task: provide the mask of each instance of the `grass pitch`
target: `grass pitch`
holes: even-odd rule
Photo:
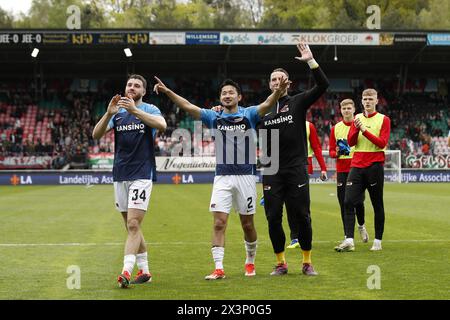
[[[241,227],[236,213],[230,217],[226,238],[225,258],[224,263],[228,279],[217,281],[205,281],[204,276],[213,270],[210,246],[212,219],[208,207],[212,185],[154,185],[149,211],[144,221],[143,232],[149,247],[150,268],[153,275],[153,283],[124,289],[117,288],[116,277],[122,266],[124,242],[126,235],[122,219],[114,207],[112,186],[32,186],[0,187],[0,258],[0,299],[154,299],[158,300],[229,299],[450,299],[450,184],[386,184],[385,189],[386,224],[382,252],[369,252],[373,236],[373,212],[368,196],[366,202],[366,225],[371,238],[368,244],[361,243],[356,232],[356,251],[352,253],[335,253],[333,248],[343,237],[342,226],[334,184],[312,185],[313,263],[320,275],[316,277],[301,276],[301,254],[299,249],[286,250],[290,273],[283,277],[268,276],[275,262],[263,209],[258,205],[256,217],[259,244],[256,261],[257,277],[245,278],[243,269],[245,254]],[[80,289],[68,289],[67,282],[71,283],[67,267],[76,265],[80,271]],[[380,271],[380,289],[369,289],[367,283],[373,283],[369,266],[378,266]],[[285,230],[288,235],[286,219]]]

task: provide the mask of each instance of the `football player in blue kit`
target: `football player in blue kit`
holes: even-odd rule
[[[106,112],[96,125],[93,131],[93,139],[99,139],[104,136],[107,131],[114,130],[115,148],[113,170],[113,175],[116,209],[122,214],[128,234],[124,251],[124,263],[122,271],[118,278],[119,287],[126,288],[132,283],[138,284],[150,282],[152,277],[149,270],[147,248],[141,229],[142,223],[149,203],[152,187],[152,182],[155,178],[155,171],[154,139],[157,130],[162,131],[166,130],[166,122],[157,106],[145,103],[141,100],[146,93],[146,79],[139,75],[131,75],[127,82],[125,90],[125,97],[117,95],[112,98]],[[133,282],[131,276],[135,263],[139,270]]]
[[[228,79],[223,82],[219,88],[220,102],[224,109],[218,112],[208,109],[202,109],[172,91],[159,79],[155,77],[157,82],[153,88],[156,93],[162,92],[178,106],[189,114],[195,119],[201,120],[206,126],[214,131],[216,156],[216,170],[209,210],[213,213],[214,222],[211,251],[215,265],[215,270],[204,278],[208,280],[225,279],[223,263],[224,256],[225,234],[229,215],[233,206],[239,214],[244,236],[246,253],[245,270],[245,276],[255,276],[255,258],[257,246],[257,234],[255,229],[253,216],[256,211],[256,145],[254,140],[256,125],[260,120],[277,101],[290,83],[287,77],[281,80],[277,89],[261,104],[245,108],[239,105],[242,97],[239,85],[233,81]]]

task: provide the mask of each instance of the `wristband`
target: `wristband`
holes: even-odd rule
[[[307,62],[310,68],[310,69],[314,69],[319,67],[319,64],[314,60],[316,59],[310,59],[312,60],[308,60]]]

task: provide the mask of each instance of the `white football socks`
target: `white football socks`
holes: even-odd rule
[[[128,255],[125,255],[124,258],[124,265],[122,273],[125,271],[127,271],[131,276],[136,260],[136,256],[132,254]]]
[[[148,253],[146,252],[142,253],[138,253],[136,256],[136,263],[138,267],[138,269],[143,271],[144,274],[148,274],[149,272],[148,257]]]
[[[251,242],[243,241],[245,242],[246,256],[246,264],[254,264],[256,255],[257,245],[257,240],[253,241],[255,242]]]
[[[215,269],[223,269],[224,250],[224,247],[212,247],[211,250],[215,264]]]

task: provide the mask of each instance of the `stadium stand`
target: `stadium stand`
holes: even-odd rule
[[[104,152],[111,153],[114,149],[114,139],[112,131],[97,142],[90,136],[94,125],[103,114],[110,97],[113,95],[112,84],[98,79],[54,79],[44,83],[43,98],[38,101],[32,101],[32,83],[23,82],[12,85],[3,83],[0,89],[0,156],[48,156],[52,158],[49,168],[88,168],[87,155]],[[340,121],[339,108],[339,101],[346,98],[353,98],[359,105],[358,97],[363,88],[373,87],[379,91],[379,101],[378,110],[389,115],[392,121],[392,130],[389,148],[401,150],[403,162],[408,155],[436,155],[449,153],[446,137],[450,127],[449,112],[448,83],[433,78],[421,79],[408,79],[399,94],[399,82],[395,79],[368,79],[330,78],[331,85],[329,91],[313,105],[308,114],[308,119],[316,125],[324,151],[328,149],[330,129],[336,122]],[[166,118],[168,126],[167,131],[158,135],[155,142],[158,155],[169,155],[174,146],[181,142],[171,139],[172,132],[178,128],[189,129],[192,133],[195,121],[163,96],[152,95],[146,99],[159,107]],[[218,81],[204,78],[191,78],[169,77],[164,79],[175,91],[201,107],[211,107],[218,104],[217,95]],[[234,79],[241,84],[243,92],[243,105],[253,105],[264,100],[268,93],[266,78],[238,77]],[[307,79],[293,79],[292,93],[300,92],[310,86]],[[203,141],[203,151],[206,156],[214,154],[213,144],[208,141]]]

